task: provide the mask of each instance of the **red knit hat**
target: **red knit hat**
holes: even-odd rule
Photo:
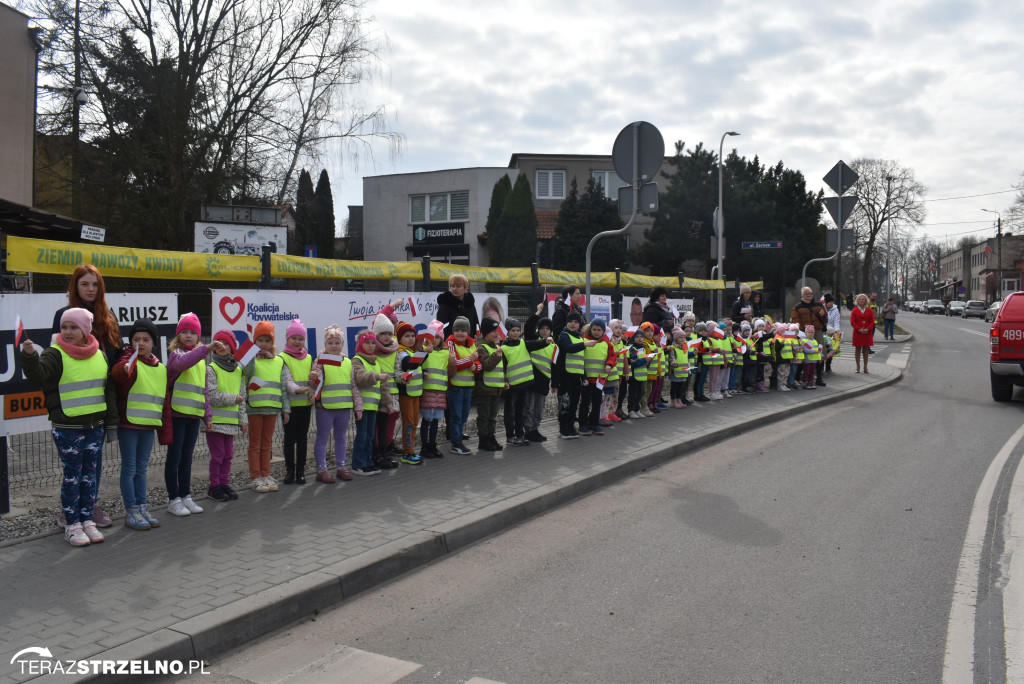
[[[234,354],[237,349],[237,339],[234,334],[234,333],[226,329],[216,333],[213,338],[214,341],[221,341],[229,347],[231,353]]]
[[[395,328],[395,337],[400,340],[406,332],[411,332],[416,333],[416,329],[413,325],[409,323],[404,321],[400,321]]]

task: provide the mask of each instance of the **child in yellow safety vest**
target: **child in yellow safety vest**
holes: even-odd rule
[[[394,379],[399,344],[395,336],[397,322],[397,317],[393,320],[383,312],[377,314],[371,327],[376,337],[376,361],[383,373],[389,376],[388,391],[382,394],[375,426],[373,462],[383,470],[393,469],[399,467],[399,457],[403,450],[396,448],[395,431],[400,414],[398,386]]]
[[[805,389],[815,389],[815,379],[817,363],[822,359],[820,344],[815,340],[815,326],[809,323],[805,328],[806,337],[803,341],[803,349],[805,357],[805,361],[803,371],[803,383]]]
[[[260,321],[255,327],[253,334],[255,344],[260,350],[243,370],[243,381],[248,388],[247,403],[247,417],[249,424],[248,462],[252,489],[261,493],[278,490],[278,482],[270,474],[271,445],[278,415],[285,426],[289,422],[291,409],[289,397],[286,391],[287,385],[292,380],[289,368],[277,354],[274,325],[268,321]]]
[[[826,366],[825,371],[832,374],[831,364],[833,359],[841,356],[841,351],[842,333],[831,326],[827,326],[827,337],[829,341],[826,358]]]
[[[472,323],[465,317],[459,315],[452,324],[452,333],[445,341],[451,357],[450,365],[456,370],[449,378],[448,400],[449,416],[448,430],[451,444],[450,452],[461,455],[468,455],[472,453],[465,445],[463,440],[465,425],[470,412],[473,388],[475,384],[475,375],[480,372],[479,354],[471,337]]]
[[[231,330],[222,330],[214,335],[213,342],[221,342],[222,346],[213,351],[206,369],[206,380],[212,416],[211,424],[206,428],[206,438],[210,454],[208,497],[219,501],[234,500],[238,498],[237,492],[230,486],[230,474],[234,451],[234,437],[239,434],[246,435],[248,426],[245,410],[246,389],[243,383],[241,367],[233,355],[237,348],[237,339]]]
[[[606,326],[603,319],[596,316],[584,330],[584,337],[588,343],[593,342],[592,346],[588,346],[584,351],[584,363],[586,382],[583,387],[579,413],[580,434],[602,436],[604,432],[600,423],[605,384],[616,369],[617,358],[609,339],[605,334]]]
[[[314,446],[314,456],[317,469],[316,482],[331,484],[337,480],[350,481],[354,478],[346,467],[347,447],[347,430],[354,401],[352,370],[352,361],[343,355],[344,343],[344,334],[341,328],[334,324],[325,327],[323,351],[313,364],[310,371],[309,380],[315,402],[317,419],[317,430]],[[333,430],[336,465],[336,478],[327,467],[327,446]]]
[[[682,328],[676,327],[672,329],[673,344],[667,349],[669,370],[670,390],[669,408],[686,408],[687,404],[684,404],[685,390],[690,374],[690,369],[687,345],[687,335]]]
[[[91,334],[93,319],[92,313],[82,308],[67,308],[60,317],[60,331],[52,345],[39,354],[30,338],[22,342],[21,362],[25,378],[41,386],[54,440],[63,469],[63,481],[60,494],[62,511],[65,518],[65,538],[72,546],[82,546],[103,541],[103,536],[96,527],[93,518],[105,431],[109,442],[115,439],[118,419],[115,386],[109,376],[108,364],[96,338]]]
[[[422,465],[422,456],[415,451],[416,430],[419,423],[420,398],[423,391],[423,375],[420,367],[426,355],[422,344],[433,339],[432,333],[427,332],[421,338],[417,335],[416,328],[410,323],[401,320],[396,326],[396,335],[399,346],[395,359],[395,369],[393,375],[394,384],[398,389],[398,396],[401,419],[402,443],[402,462],[411,465]]]
[[[289,421],[283,427],[283,446],[285,466],[284,484],[305,484],[305,467],[308,449],[308,435],[312,410],[312,401],[309,395],[310,390],[308,380],[312,367],[313,360],[306,348],[307,327],[298,319],[293,319],[286,331],[286,345],[280,357],[288,368],[291,378],[285,385],[291,410]]]
[[[364,330],[358,337],[356,353],[352,360],[353,407],[356,418],[356,432],[353,448],[352,466],[354,474],[365,476],[376,475],[382,470],[373,461],[373,441],[379,405],[389,391],[389,376],[383,372],[376,358],[377,338],[371,330]]]
[[[609,323],[609,336],[612,347],[616,354],[616,368],[606,387],[605,403],[602,413],[605,420],[611,423],[621,422],[625,415],[622,410],[623,404],[627,394],[627,377],[626,360],[628,343],[623,338],[624,327],[621,319],[611,319]],[[606,390],[610,388],[610,393]]]
[[[434,319],[421,334],[424,338],[422,350],[428,353],[421,365],[423,376],[423,391],[420,402],[420,421],[421,454],[424,459],[440,459],[444,456],[437,448],[437,438],[439,422],[444,416],[447,404],[447,393],[450,376],[456,372],[449,351],[444,344],[443,330],[445,324]]]
[[[533,340],[522,339],[522,328],[520,322],[516,319],[510,317],[505,319],[506,337],[501,343],[503,353],[502,362],[505,372],[507,387],[504,393],[504,423],[507,443],[516,446],[527,446],[532,441],[525,436],[526,424],[526,403],[534,377],[536,372],[531,354],[544,350],[548,344],[547,339]]]
[[[110,370],[117,389],[119,418],[118,439],[121,456],[121,470],[120,485],[126,511],[125,525],[129,528],[143,530],[159,527],[160,523],[147,509],[147,470],[156,431],[164,424],[163,408],[168,382],[168,370],[152,352],[158,337],[155,324],[146,318],[135,321],[129,332],[130,347],[125,348],[121,357]]]
[[[174,338],[169,346],[167,358],[168,393],[170,406],[170,424],[165,424],[158,434],[161,444],[168,444],[164,473],[164,478],[169,500],[168,513],[180,517],[200,513],[204,510],[194,502],[191,496],[191,471],[195,448],[201,425],[209,427],[212,415],[207,395],[206,358],[221,343],[205,345],[200,343],[201,329],[199,318],[193,313],[185,313],[179,320]]]
[[[503,446],[496,441],[496,420],[502,395],[509,385],[506,378],[503,349],[498,344],[498,321],[485,315],[480,322],[480,338],[476,343],[476,351],[480,365],[480,371],[476,376],[473,394],[477,407],[477,425],[480,450],[494,452],[503,450]]]
[[[524,335],[525,340],[544,342],[540,348],[530,351],[530,358],[533,365],[533,378],[526,393],[523,423],[525,431],[524,437],[532,442],[542,442],[548,440],[539,430],[543,416],[544,405],[548,394],[552,392],[551,381],[554,363],[553,358],[556,347],[551,336],[553,323],[548,317],[540,317],[546,307],[546,302],[542,302],[535,313],[528,318]]]

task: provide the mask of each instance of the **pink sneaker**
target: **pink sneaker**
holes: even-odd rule
[[[65,535],[66,540],[73,546],[79,547],[89,545],[90,543],[89,537],[85,534],[81,522],[66,526]]]
[[[97,523],[93,520],[89,520],[82,524],[83,531],[87,537],[90,543],[100,543],[104,541],[104,536],[97,528]]]

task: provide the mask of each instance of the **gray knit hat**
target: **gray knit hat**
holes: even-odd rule
[[[463,331],[467,333],[467,334],[471,332],[471,324],[468,318],[462,316],[458,316],[455,320],[452,325],[452,331]]]
[[[704,322],[697,322],[694,326],[694,333],[707,332],[707,327]]]

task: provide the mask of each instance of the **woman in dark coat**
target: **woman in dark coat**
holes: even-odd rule
[[[562,290],[560,298],[555,302],[554,311],[552,318],[552,337],[557,340],[561,332],[565,328],[566,322],[566,318],[571,311],[576,311],[583,315],[583,310],[581,306],[582,296],[579,286],[575,285],[566,285]]]
[[[735,324],[743,320],[753,320],[757,315],[754,310],[752,293],[749,285],[745,283],[740,285],[740,295],[732,306],[730,317]],[[744,309],[749,310],[744,313]]]
[[[459,316],[466,317],[470,322],[470,338],[475,337],[479,328],[479,320],[473,295],[468,291],[469,283],[468,278],[461,274],[453,274],[449,279],[449,290],[438,295],[437,300],[438,305],[437,320],[445,324],[444,331],[445,339],[452,334],[452,325]]]
[[[674,324],[674,317],[667,302],[667,290],[660,286],[652,289],[650,295],[648,303],[645,305],[643,313],[643,322],[650,322],[656,325],[671,336],[671,331]]]

